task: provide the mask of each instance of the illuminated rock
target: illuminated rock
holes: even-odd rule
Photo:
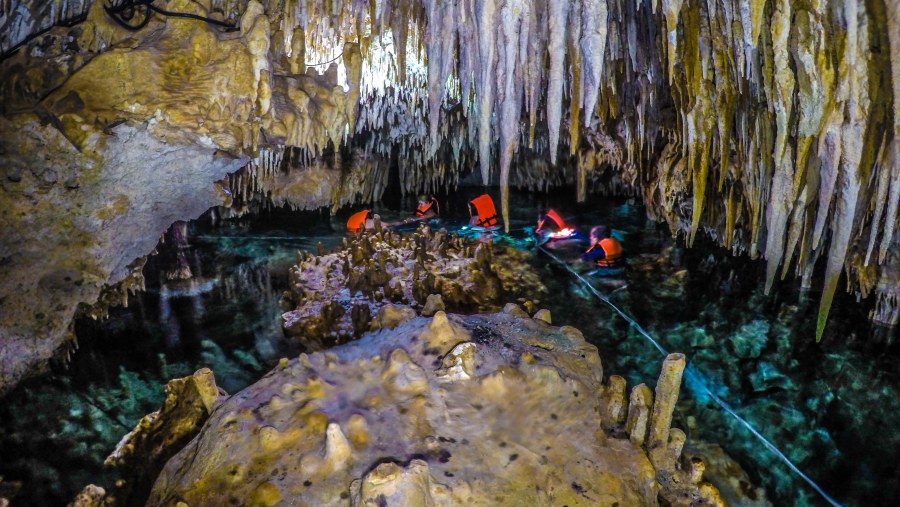
[[[433,318],[415,317],[391,329],[376,331],[345,345],[284,363],[255,384],[228,399],[214,411],[203,431],[169,462],[157,480],[147,505],[169,505],[177,500],[196,507],[255,497],[263,505],[287,502],[322,506],[340,497],[358,506],[377,499],[422,505],[608,505],[656,505],[658,493],[677,506],[679,495],[689,494],[695,505],[718,505],[716,489],[701,481],[699,465],[681,472],[675,460],[666,461],[666,469],[654,468],[647,452],[624,433],[605,431],[599,413],[601,387],[597,349],[570,328],[555,328],[539,320],[507,313],[462,316],[437,313]],[[671,457],[679,457],[684,433],[673,429]],[[306,387],[286,398],[280,394],[297,385]],[[683,477],[683,483],[675,479],[657,483],[657,477]],[[273,407],[273,395],[283,400]]]

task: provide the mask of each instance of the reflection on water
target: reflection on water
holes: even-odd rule
[[[796,294],[789,282],[780,284],[771,296],[761,294],[762,263],[731,257],[709,244],[688,249],[672,246],[667,229],[646,220],[642,209],[623,200],[594,199],[587,208],[576,207],[568,195],[513,194],[511,234],[518,239],[543,208],[552,204],[584,229],[603,222],[621,236],[632,265],[626,279],[597,280],[596,285],[670,350],[685,352],[693,365],[703,371],[713,392],[722,397],[839,501],[852,505],[875,505],[900,495],[900,474],[895,467],[900,447],[897,353],[886,332],[873,341],[867,318],[868,303],[856,304],[848,294],[836,297],[823,343],[816,344],[813,337],[818,294]],[[332,218],[323,214],[273,210],[261,216],[247,217],[213,228],[204,219],[173,229],[145,269],[148,291],[131,297],[127,308],[114,309],[107,321],[78,320],[76,330],[82,346],[69,369],[24,384],[0,408],[0,476],[26,482],[17,506],[63,504],[88,482],[112,483],[101,461],[140,417],[162,404],[162,383],[205,366],[212,368],[220,385],[232,394],[256,380],[283,356],[296,356],[301,347],[284,339],[280,325],[280,301],[297,250],[316,251],[319,243],[330,249],[341,242],[345,214]],[[552,294],[538,305],[551,310],[555,325],[573,324],[600,348],[606,374],[623,374],[631,386],[644,381],[653,386],[661,358],[656,350],[565,271],[540,254],[533,258]],[[674,422],[694,438],[720,443],[761,484],[776,505],[819,505],[823,502],[721,409],[687,385]],[[467,222],[465,191],[441,202],[450,226]],[[381,209],[386,221],[403,217],[401,212]]]

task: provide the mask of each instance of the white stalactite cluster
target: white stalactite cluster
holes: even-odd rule
[[[767,286],[794,270],[809,287],[817,261],[824,261],[825,277],[818,329],[820,336],[842,271],[848,273],[851,289],[878,293],[879,314],[896,315],[899,238],[900,208],[900,70],[900,2],[752,0],[332,0],[274,0],[264,5],[272,42],[253,57],[260,74],[287,75],[279,83],[300,83],[310,67],[323,73],[359,99],[356,113],[330,118],[326,136],[310,126],[320,138],[312,142],[297,131],[284,143],[304,148],[316,147],[312,158],[321,156],[326,142],[345,143],[374,165],[398,165],[406,192],[452,186],[478,162],[483,183],[500,181],[503,213],[507,216],[509,181],[542,186],[533,176],[574,169],[579,200],[586,198],[589,177],[615,170],[617,177],[602,184],[611,190],[640,188],[650,213],[665,220],[691,243],[701,229],[728,248],[767,260]],[[247,0],[212,0],[208,11],[237,20],[247,7]],[[361,73],[340,55],[364,54]],[[278,106],[261,91],[258,105],[262,113]],[[516,172],[528,166],[537,172],[524,177]],[[344,50],[350,44],[358,45],[359,53]]]
[[[532,147],[538,118],[546,125],[548,157],[556,162],[561,129],[567,129],[569,150],[578,169],[579,198],[584,198],[586,169],[606,165],[634,173],[637,185],[658,180],[668,171],[651,163],[684,166],[673,173],[681,181],[666,183],[677,192],[665,217],[693,240],[701,224],[727,246],[767,258],[767,287],[794,267],[807,282],[819,257],[825,257],[825,287],[818,326],[820,337],[839,277],[848,262],[862,262],[863,268],[879,265],[880,274],[857,278],[862,292],[883,292],[885,284],[877,282],[899,268],[885,261],[889,250],[899,248],[894,235],[900,214],[900,179],[896,137],[900,123],[896,100],[900,72],[896,1],[884,6],[822,0],[800,5],[784,0],[739,0],[638,2],[581,0],[559,2],[460,0],[448,2],[425,1],[422,52],[427,57],[427,119],[430,143],[419,141],[425,168],[448,133],[474,133],[483,183],[490,183],[495,145],[505,216],[513,155],[523,142]],[[581,141],[595,130],[614,130],[623,151],[583,149]],[[452,108],[458,104],[469,119],[468,130],[439,127],[453,124]],[[671,156],[657,159],[668,139],[662,134],[672,127],[677,137]],[[674,105],[674,121],[668,123],[664,109]],[[598,152],[616,155],[592,164]],[[453,139],[456,145],[468,146],[469,140]],[[651,205],[662,202],[648,191]]]

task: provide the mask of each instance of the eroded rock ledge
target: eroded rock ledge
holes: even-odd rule
[[[497,311],[503,302],[518,297],[530,306],[547,292],[538,275],[528,264],[528,254],[512,248],[449,234],[446,230],[432,231],[430,227],[422,226],[414,234],[404,235],[382,227],[376,215],[374,232],[345,239],[341,248],[326,255],[315,256],[298,253],[298,263],[290,271],[291,289],[281,302],[290,310],[282,315],[285,332],[313,350],[320,350],[337,341],[358,337],[374,326],[389,326],[404,315],[415,314],[416,307],[429,316],[438,310],[469,313]]]
[[[391,330],[377,330],[350,344],[283,362],[257,383],[227,400],[215,410],[200,434],[168,462],[156,482],[147,505],[314,505],[472,505],[656,505],[660,498],[672,505],[722,505],[717,490],[702,480],[702,460],[679,463],[684,433],[669,427],[685,358],[677,353],[667,358],[654,396],[643,384],[633,391],[630,404],[620,399],[624,383],[603,384],[599,354],[575,328],[549,326],[547,311],[532,319],[519,307],[509,306],[504,313],[460,316],[437,312],[432,318],[413,317]]]

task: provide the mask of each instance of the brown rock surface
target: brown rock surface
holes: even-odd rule
[[[447,315],[440,311],[432,318],[416,317],[391,330],[376,331],[346,345],[285,362],[254,385],[231,397],[214,412],[201,433],[168,463],[154,485],[148,505],[223,505],[231,502],[258,505],[439,505],[656,505],[661,486],[645,449],[602,429],[600,360],[596,349],[570,328],[555,328],[539,320],[504,313],[466,316]],[[667,475],[684,474],[683,484],[662,495],[678,506],[676,494],[688,493],[694,505],[716,504],[718,493],[709,485],[688,480],[687,472],[668,470]]]
[[[285,331],[312,348],[321,349],[334,341],[357,337],[371,328],[382,326],[393,327],[400,319],[402,311],[411,312],[410,308],[391,308],[392,304],[411,305],[430,315],[436,311],[437,300],[428,306],[429,296],[440,296],[440,309],[459,312],[496,311],[504,298],[527,295],[534,299],[546,291],[535,271],[529,268],[524,253],[511,248],[482,243],[422,227],[416,233],[404,236],[389,230],[347,238],[342,248],[330,254],[315,257],[301,256],[290,272],[292,289],[287,302],[294,309],[283,314]]]

